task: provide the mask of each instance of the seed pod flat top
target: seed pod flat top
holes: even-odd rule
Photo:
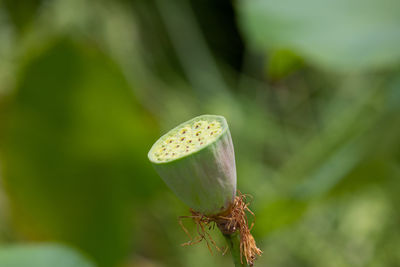
[[[221,116],[203,115],[181,124],[173,129],[163,136],[154,144],[149,153],[149,159],[154,163],[161,163],[174,160],[196,152],[196,151],[200,150],[220,137],[223,132],[227,129],[226,121]]]
[[[162,179],[181,200],[194,210],[208,215],[217,214],[225,211],[232,205],[236,192],[236,174],[235,159],[233,145],[227,122],[224,117],[213,115],[202,115],[181,124],[174,128],[157,140],[150,150],[148,154],[149,159]]]

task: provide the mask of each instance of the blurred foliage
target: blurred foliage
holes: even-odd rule
[[[38,267],[52,267],[56,266],[63,267],[88,267],[95,266],[82,256],[74,251],[67,247],[53,244],[42,244],[38,245],[11,246],[4,248],[0,251],[0,265],[10,267],[23,267],[27,266]]]
[[[106,265],[118,259],[125,253],[131,242],[135,198],[147,198],[143,193],[154,188],[154,184],[144,152],[154,136],[154,125],[148,116],[136,102],[123,76],[117,67],[91,44],[80,44],[64,39],[54,41],[27,62],[20,75],[19,84],[14,94],[8,98],[9,106],[5,108],[6,119],[3,123],[3,165],[6,185],[21,216],[20,225],[30,237],[35,238],[38,234],[80,244],[88,251],[93,253]],[[54,68],[58,61],[63,63]],[[31,226],[37,224],[37,230]]]
[[[400,8],[397,1],[292,1],[242,0],[237,2],[221,1],[178,0],[173,3],[157,0],[118,1],[62,0],[38,1],[5,1],[0,6],[0,165],[2,185],[0,195],[0,260],[6,255],[14,255],[5,244],[35,241],[53,241],[67,244],[88,255],[99,266],[230,266],[229,256],[211,255],[205,245],[180,247],[188,238],[177,223],[177,216],[188,214],[188,210],[168,189],[151,168],[146,153],[158,136],[178,123],[204,113],[224,115],[229,122],[235,147],[239,190],[254,196],[251,207],[256,214],[254,236],[265,253],[257,262],[257,266],[398,266],[400,245],[399,214],[400,158]],[[222,246],[223,240],[217,231],[211,231],[213,238]],[[28,257],[36,247],[16,251]],[[58,249],[50,249],[47,257],[58,258]],[[186,228],[195,232],[190,221],[185,221]]]
[[[4,0],[4,7],[7,11],[9,18],[15,26],[16,31],[23,32],[27,28],[34,18],[42,1],[40,0],[12,1],[14,0]]]
[[[371,70],[398,62],[400,58],[400,20],[399,16],[400,4],[397,0],[339,0],[335,1],[323,0],[310,0],[302,1],[301,5],[295,0],[286,1],[272,0],[256,0],[254,1],[240,1],[240,8],[244,30],[251,41],[254,41],[255,45],[262,48],[270,47],[291,49],[315,63],[334,70],[343,71]]]

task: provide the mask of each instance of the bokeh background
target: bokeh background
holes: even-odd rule
[[[205,244],[188,247],[180,247],[188,238],[178,224],[178,215],[188,215],[188,208],[173,195],[156,174],[147,160],[147,152],[158,137],[176,124],[201,114],[218,114],[226,117],[230,125],[236,152],[238,189],[255,197],[250,207],[257,214],[253,233],[264,253],[255,266],[321,266],[330,267],[353,266],[400,266],[400,2],[396,0],[218,0],[114,0],[2,0],[0,6],[0,265],[7,267],[7,260],[27,258],[19,266],[43,266],[47,258],[58,260],[45,266],[60,266],[71,258],[59,256],[60,247],[68,246],[97,266],[153,267],[164,266],[232,266],[230,255],[210,254]],[[34,263],[31,259],[35,251],[43,251],[42,262]],[[224,246],[218,231],[211,234],[219,245]],[[185,226],[193,232],[193,223],[185,220]],[[43,242],[62,245],[39,245]]]

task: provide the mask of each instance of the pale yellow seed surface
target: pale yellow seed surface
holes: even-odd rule
[[[217,138],[221,134],[222,130],[221,123],[215,120],[213,121],[200,120],[195,122],[191,125],[188,124],[177,130],[164,140],[160,142],[153,150],[153,156],[159,161],[167,161],[175,159],[192,152],[200,149],[208,144]]]

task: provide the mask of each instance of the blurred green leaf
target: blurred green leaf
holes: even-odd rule
[[[7,267],[56,267],[94,267],[95,265],[72,249],[65,246],[53,244],[43,244],[39,245],[22,245],[16,246],[0,247],[0,266]]]
[[[303,64],[302,59],[295,54],[289,50],[277,50],[272,52],[268,61],[268,75],[273,79],[280,79],[284,77],[294,71],[300,68]]]
[[[23,32],[29,25],[35,17],[40,6],[43,0],[27,0],[21,1],[7,0],[3,0],[5,7],[12,22],[18,31]]]
[[[270,203],[259,209],[257,213],[255,232],[261,236],[267,235],[275,230],[279,229],[286,226],[286,227],[298,221],[303,215],[307,210],[309,203],[298,199],[278,199]]]
[[[5,110],[1,144],[1,152],[5,184],[10,197],[18,227],[28,239],[42,239],[54,238],[70,243],[82,249],[103,265],[108,267],[124,259],[132,248],[135,208],[141,205],[162,182],[156,176],[147,160],[146,154],[154,138],[156,128],[151,117],[136,100],[132,90],[118,66],[92,43],[78,42],[61,38],[44,45],[28,56],[21,72],[19,82],[15,91],[8,99]]]
[[[400,58],[400,2],[396,0],[341,0],[337,1],[323,0],[307,0],[303,1],[289,0],[284,1],[276,0],[256,0],[252,1],[239,1],[238,9],[243,30],[248,38],[257,47],[262,50],[274,48],[291,50],[313,63],[339,71],[351,71],[372,69],[389,65],[398,62]]]

